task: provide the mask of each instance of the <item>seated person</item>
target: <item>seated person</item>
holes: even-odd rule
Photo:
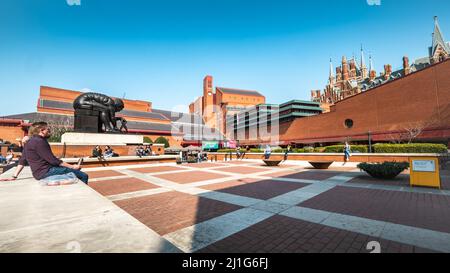
[[[47,123],[43,122],[37,122],[32,125],[35,129],[33,132],[33,136],[25,146],[24,152],[25,154],[26,160],[30,167],[34,178],[40,180],[47,178],[51,176],[60,175],[71,173],[75,174],[77,178],[87,184],[88,182],[88,175],[81,171],[80,165],[72,165],[64,162],[54,156],[47,140],[51,135],[50,130]]]
[[[114,156],[114,154],[113,150],[110,146],[106,146],[105,149],[104,157],[106,158],[110,158]]]
[[[97,146],[93,149],[92,153],[92,157],[94,158],[98,158],[103,157],[102,150],[100,147],[101,146]]]
[[[119,154],[115,153],[113,149],[109,146],[106,146],[105,148],[105,152],[104,156],[105,158],[108,157],[119,157]]]
[[[19,174],[21,173],[25,166],[28,166],[28,163],[26,159],[26,154],[24,148],[30,139],[30,137],[29,136],[25,136],[21,141],[21,142],[23,148],[21,157],[20,157],[18,165],[13,177],[14,180],[18,178]]]
[[[145,151],[144,152],[146,156],[148,156],[153,155],[152,151],[150,147],[151,146],[146,146]]]
[[[141,156],[145,156],[145,154],[144,150],[142,146],[138,146],[136,149],[136,156],[143,157]]]

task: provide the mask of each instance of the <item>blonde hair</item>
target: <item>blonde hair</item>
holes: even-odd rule
[[[34,122],[29,129],[28,133],[30,137],[34,136],[39,135],[40,131],[43,129],[48,127],[48,124],[45,122]]]

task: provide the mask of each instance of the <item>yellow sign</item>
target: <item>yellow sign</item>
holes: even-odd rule
[[[426,157],[410,157],[410,186],[416,186],[433,187],[441,189],[441,184],[439,170],[439,163],[438,158]]]

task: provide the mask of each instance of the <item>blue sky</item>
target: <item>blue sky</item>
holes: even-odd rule
[[[381,71],[384,64],[391,63],[395,69],[401,66],[403,56],[407,54],[412,60],[427,55],[433,29],[433,16],[439,16],[441,27],[448,41],[450,36],[450,0],[381,0],[381,6],[369,6],[366,0],[290,0],[163,0],[81,0],[81,5],[68,5],[66,0],[1,0],[0,8],[0,116],[35,111],[40,86],[45,85],[75,90],[88,89],[119,97],[152,101],[155,108],[172,110],[175,106],[187,105],[202,93],[202,80],[205,75],[214,75],[215,86],[221,86],[257,90],[265,94],[268,103],[280,103],[293,99],[309,99],[310,89],[323,89],[327,80],[330,58],[340,62],[342,55],[358,55],[362,43],[367,55],[372,53],[377,71]]]

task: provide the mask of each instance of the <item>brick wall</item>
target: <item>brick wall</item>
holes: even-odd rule
[[[280,124],[280,140],[286,142],[293,141],[306,143],[331,142],[338,142],[343,141],[350,136],[352,140],[367,140],[367,132],[371,131],[375,140],[390,140],[390,134],[400,131],[415,124],[428,123],[432,129],[427,131],[422,138],[446,140],[450,139],[450,76],[450,61],[446,61],[403,78],[343,100],[332,107],[331,112],[312,117],[297,119],[290,123]],[[354,126],[348,129],[344,124],[346,119],[353,119]]]

